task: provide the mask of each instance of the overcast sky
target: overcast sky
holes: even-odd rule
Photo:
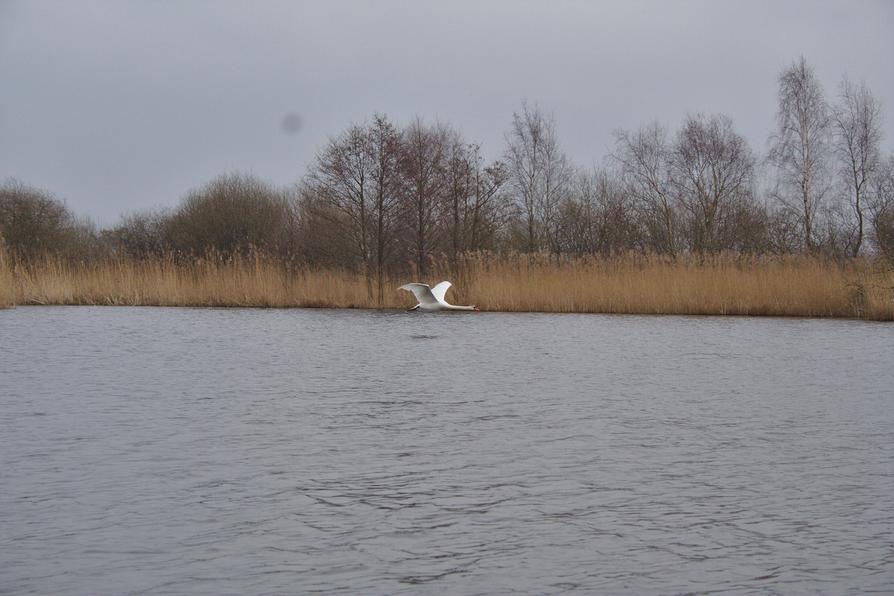
[[[831,97],[842,75],[867,83],[884,105],[886,151],[894,146],[894,1],[813,1],[516,1],[217,1],[48,2],[0,0],[0,180],[11,176],[55,193],[75,211],[105,225],[114,224],[122,213],[176,204],[185,192],[224,172],[245,171],[282,185],[296,183],[327,138],[379,111],[401,124],[416,116],[452,123],[491,157],[499,156],[511,117],[524,97],[556,115],[562,145],[577,164],[590,165],[601,160],[612,144],[612,131],[656,120],[674,128],[688,112],[725,112],[759,152],[774,126],[776,79],[780,70],[802,53],[815,68]]]

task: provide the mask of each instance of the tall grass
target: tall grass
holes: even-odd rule
[[[10,261],[8,257],[2,236],[0,239],[0,309],[9,307],[14,305],[15,296],[14,279]]]
[[[357,273],[328,270],[288,271],[274,261],[259,257],[232,261],[206,260],[181,265],[169,259],[144,262],[124,261],[75,266],[54,261],[16,270],[14,277],[15,296],[6,302],[45,304],[379,308],[402,308],[415,304],[411,296],[395,288],[406,281],[434,282],[449,278],[457,284],[447,298],[457,304],[476,303],[482,310],[507,311],[844,317],[894,321],[894,271],[873,260],[854,260],[843,264],[809,257],[759,257],[721,256],[705,259],[668,259],[660,257],[636,256],[608,259],[590,258],[556,259],[522,256],[502,258],[484,255],[467,257],[456,274],[443,264],[427,280],[388,279],[382,303],[370,296],[365,278]],[[10,276],[9,269],[0,265],[0,280]]]
[[[367,286],[363,277],[349,273],[327,270],[288,272],[273,260],[257,257],[248,259],[230,260],[209,259],[182,265],[167,259],[139,262],[125,260],[73,266],[57,261],[49,261],[23,269],[16,279],[16,298],[21,304],[181,306],[317,307],[362,308],[374,306],[367,296]],[[396,296],[384,306],[396,307],[400,304]]]
[[[468,293],[488,309],[514,311],[713,315],[852,317],[894,321],[894,272],[879,263],[861,260],[842,264],[808,257],[746,257],[725,255],[706,259],[675,259],[635,256],[613,259],[583,258],[556,263],[545,260],[518,259],[513,263],[478,261]]]

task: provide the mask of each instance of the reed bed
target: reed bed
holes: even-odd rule
[[[720,256],[706,259],[635,256],[606,259],[594,258],[555,259],[529,256],[499,257],[482,255],[466,257],[458,271],[437,264],[427,283],[451,278],[456,284],[447,299],[458,304],[473,303],[489,311],[836,317],[894,321],[894,271],[879,261],[863,259],[842,263],[807,257],[762,257]],[[410,295],[395,289],[413,276],[385,280],[383,301],[377,300],[363,274],[330,270],[288,270],[273,260],[257,257],[234,261],[210,260],[181,264],[166,259],[144,262],[121,261],[75,266],[53,261],[12,271],[0,260],[0,304],[6,286],[6,303],[33,304],[371,308],[406,308],[415,303]]]
[[[0,309],[7,308],[13,306],[15,302],[15,287],[12,269],[5,248],[2,238],[0,236]]]
[[[636,257],[609,259],[583,258],[557,264],[520,259],[512,264],[483,262],[476,269],[468,292],[488,310],[652,314],[786,316],[862,318],[877,320],[894,320],[894,272],[879,263],[861,260],[842,264],[806,257],[762,257],[721,256],[707,259],[670,259],[658,257]]]
[[[172,260],[160,260],[141,262],[121,261],[75,266],[53,261],[22,269],[16,276],[16,301],[21,304],[241,307],[305,307],[366,308],[374,306],[368,296],[366,280],[361,276],[347,272],[321,270],[289,272],[273,261],[259,258],[231,261],[209,260],[180,265]],[[384,306],[397,307],[400,302],[392,295],[393,300]]]

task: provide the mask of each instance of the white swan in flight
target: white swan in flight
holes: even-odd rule
[[[443,281],[431,288],[427,284],[417,283],[410,283],[402,286],[397,289],[409,291],[416,297],[418,304],[409,310],[411,311],[416,310],[430,312],[447,310],[458,311],[478,311],[479,309],[474,306],[463,306],[451,305],[445,301],[445,295],[447,291],[452,285],[450,281]]]

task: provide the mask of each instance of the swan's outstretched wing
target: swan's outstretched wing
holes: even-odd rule
[[[409,283],[398,288],[398,289],[412,292],[420,304],[426,305],[429,304],[437,304],[438,301],[432,292],[432,290],[428,285],[419,283]]]
[[[445,296],[448,289],[452,286],[451,282],[447,281],[442,281],[431,288],[431,292],[434,296],[437,301],[441,302],[445,302]]]

